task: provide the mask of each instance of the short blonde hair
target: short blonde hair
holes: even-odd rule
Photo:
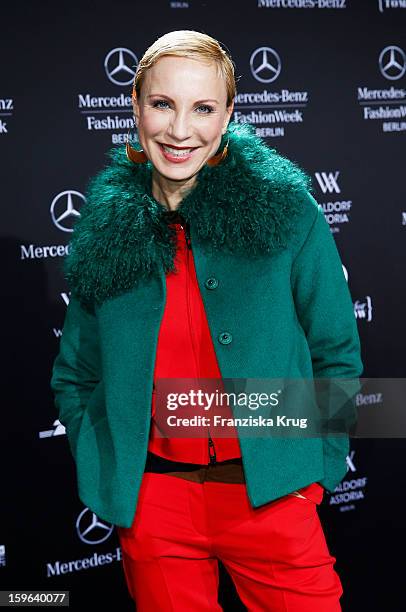
[[[167,33],[156,40],[145,52],[138,65],[134,79],[132,96],[136,95],[139,100],[142,85],[146,71],[150,68],[163,56],[173,56],[186,57],[203,61],[207,63],[216,62],[218,69],[218,75],[223,77],[225,81],[227,94],[227,101],[226,106],[229,107],[236,96],[238,77],[235,76],[235,65],[228,51],[222,48],[221,44],[217,40],[206,34],[201,32],[190,30],[178,30]]]

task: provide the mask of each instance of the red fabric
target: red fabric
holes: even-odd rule
[[[166,275],[166,303],[158,339],[154,372],[154,385],[158,378],[205,378],[222,379],[216,356],[195,271],[192,249],[187,247],[185,231],[180,223],[174,223],[177,239],[177,253],[175,263],[178,272],[173,272]],[[152,419],[148,450],[167,459],[189,463],[208,464],[210,460],[208,442],[208,437],[178,437],[162,437],[158,436],[159,426],[156,419],[155,392],[153,392],[152,405]],[[214,444],[217,462],[242,456],[236,428],[226,427],[227,437],[215,437],[212,427],[210,433]],[[208,392],[222,389],[221,381],[215,379],[212,384],[200,384],[197,379],[195,388],[201,388]],[[221,416],[232,416],[231,410],[221,410]],[[196,408],[187,414],[196,414]],[[178,411],[173,411],[176,416]]]
[[[242,602],[247,610],[285,612],[340,612],[341,608],[339,600],[343,592],[341,580],[334,567],[337,558],[330,554],[316,504],[311,501],[288,495],[254,509],[251,505],[244,485],[213,482],[197,483],[164,474],[145,473],[142,481],[133,524],[128,528],[118,528],[124,571],[128,589],[138,608],[144,612],[160,610],[175,610],[179,612],[222,611],[218,601],[219,572],[217,559],[221,560],[232,579]]]

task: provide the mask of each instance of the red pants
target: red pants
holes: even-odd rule
[[[341,612],[339,599],[343,591],[339,577],[333,567],[336,559],[329,552],[315,502],[311,500],[289,495],[255,509],[251,507],[246,491],[246,485],[214,482],[199,483],[164,474],[144,473],[133,523],[130,528],[117,527],[123,558],[123,565],[126,582],[138,612],[192,612],[215,612],[222,609],[218,602],[218,558],[222,562],[232,579],[241,600],[250,612]],[[321,501],[323,493],[321,485],[315,483],[311,486],[319,488]]]

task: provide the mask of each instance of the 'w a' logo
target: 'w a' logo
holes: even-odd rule
[[[340,194],[340,189],[338,185],[337,180],[340,171],[336,171],[334,175],[332,172],[327,173],[325,172],[316,172],[315,175],[321,189],[324,194],[328,192],[331,193],[335,192]]]

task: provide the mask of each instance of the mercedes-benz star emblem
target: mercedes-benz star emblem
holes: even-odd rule
[[[128,85],[132,83],[134,78],[138,62],[136,55],[130,50],[126,48],[115,48],[108,53],[105,59],[104,65],[107,76],[115,85]]]
[[[67,190],[58,194],[53,200],[50,207],[50,211],[53,223],[61,230],[67,232],[72,232],[75,219],[81,215],[78,209],[85,201],[85,197],[80,192],[72,190]]]
[[[256,80],[265,83],[269,83],[275,80],[279,76],[281,69],[281,60],[277,52],[273,49],[269,47],[260,47],[253,52],[250,59],[250,65],[252,74]]]

